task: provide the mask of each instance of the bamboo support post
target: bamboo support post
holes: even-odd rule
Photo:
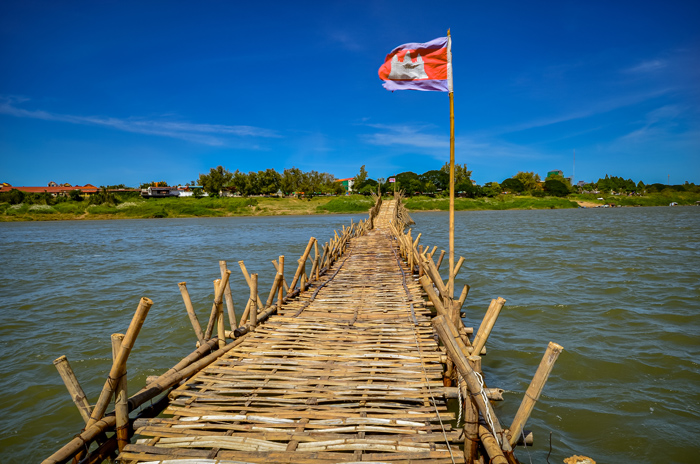
[[[250,326],[254,328],[257,326],[257,300],[258,274],[253,273],[251,276],[250,298],[252,302],[250,306]]]
[[[129,444],[131,435],[129,419],[127,380],[126,372],[119,380],[115,392],[115,405],[116,427],[117,445],[120,452],[123,451],[124,447]],[[125,334],[116,333],[111,335],[113,361],[115,362],[120,351]]]
[[[138,307],[122,342],[119,354],[114,362],[110,371],[109,376],[103,388],[99,398],[93,410],[89,421],[86,428],[88,428],[103,417],[111,398],[118,380],[125,374],[126,368],[126,363],[137,336],[153,303],[153,301],[145,297],[141,299]]]
[[[443,316],[439,316],[433,319],[433,323],[454,364],[466,382],[473,399],[477,405],[480,412],[484,418],[491,417],[495,431],[501,442],[501,448],[505,451],[512,451],[510,444],[506,438],[499,422],[490,402],[484,400],[481,394],[482,384],[463,353],[463,349],[460,342],[455,338],[449,328],[450,322]]]
[[[282,256],[281,255],[280,260],[279,264],[277,260],[273,260],[271,261],[274,266],[276,271],[279,273],[283,274],[284,273],[280,270],[283,269],[283,261],[284,257]],[[287,293],[289,288],[285,278],[283,276],[283,280],[282,280],[284,292]]]
[[[478,429],[479,431],[479,437],[489,457],[489,464],[509,464],[509,462],[506,458],[497,441],[492,434],[486,427],[480,425]]]
[[[277,273],[274,278],[271,290],[264,306],[266,308],[272,305],[275,297],[276,296],[278,287],[281,285],[282,275],[278,273]]]
[[[311,237],[303,254],[301,258],[301,262],[300,262],[291,284],[290,284],[288,293],[293,292],[299,279],[304,264],[310,253],[311,248],[316,240],[314,237]]]
[[[230,279],[225,286],[224,290],[224,294],[230,328],[231,332],[237,328],[237,322],[235,312],[234,304],[230,287]],[[227,264],[225,260],[219,260],[221,275],[222,280],[227,270]]]
[[[441,297],[444,298],[448,296],[447,288],[444,283],[432,259],[433,258],[427,258],[423,261],[426,265],[426,269],[427,273],[435,285]]]
[[[441,251],[440,255],[436,264],[436,268],[439,270],[440,267],[444,257],[446,253],[445,250],[441,250]]]
[[[53,362],[61,377],[73,401],[77,407],[79,412],[85,423],[89,422],[91,411],[91,407],[82,388],[79,383],[70,365],[66,356],[61,356]]]
[[[499,315],[501,310],[506,302],[507,301],[500,297],[492,301],[477,332],[472,342],[473,348],[473,353],[479,354],[484,346],[493,327]]]
[[[319,250],[318,241],[315,240],[314,242],[315,258],[314,256],[315,276],[315,280],[319,280],[320,275],[319,274],[319,268],[321,263],[320,258]],[[312,274],[314,274],[313,270],[312,269]]]
[[[463,428],[465,437],[464,442],[464,455],[467,464],[472,464],[477,457],[478,452],[479,436],[478,432],[479,420],[478,408],[472,399],[465,381],[460,375],[458,387],[460,390],[463,398],[465,398],[464,405],[464,426]]]
[[[509,433],[512,434],[509,438],[511,445],[514,445],[518,440],[522,430],[540,396],[545,384],[558,357],[564,347],[553,342],[549,342],[548,346],[533,378],[526,392],[522,402],[513,420]]]
[[[470,289],[470,285],[464,285],[463,289],[458,300],[457,299],[458,305],[458,310],[460,310],[464,303],[468,295]]]
[[[248,285],[251,286],[251,279],[246,267],[245,266],[244,261],[240,260],[242,261],[238,261],[238,263],[241,269],[245,279]],[[262,303],[259,295],[256,294],[256,300],[258,309],[262,310]]]
[[[227,270],[221,280],[220,278],[220,283],[215,284],[215,295],[209,320],[204,336],[207,340],[211,338],[213,333],[214,328],[218,322],[218,314],[220,310],[219,305],[223,305],[223,293],[225,288],[228,284],[230,277],[231,271]]]
[[[454,270],[453,268],[452,275],[453,279],[456,278],[457,275],[461,267],[465,260],[463,257],[460,257],[458,261],[455,265]]]
[[[302,269],[299,288],[300,288],[300,293],[304,293],[306,290],[306,284],[307,280],[306,271],[306,262],[300,262]]]
[[[283,284],[279,286],[278,291],[277,309],[280,310],[282,306],[284,297],[284,291],[286,291],[286,285],[284,277],[284,259],[285,259],[284,255],[279,255],[279,263],[278,272],[281,276],[281,280]]]
[[[204,335],[192,304],[191,299],[186,286],[186,282],[180,282],[178,285],[192,326],[199,343],[202,344],[204,341]]]
[[[226,345],[226,341],[224,320],[223,307],[223,301],[216,301],[217,313],[216,317],[217,325],[217,333],[219,349]],[[225,287],[228,287],[228,280],[225,276],[224,278],[215,280],[214,283],[215,295],[221,293],[225,293]],[[226,274],[230,275],[230,271],[226,270]],[[226,282],[224,285],[224,281]],[[223,289],[219,287],[223,287]]]

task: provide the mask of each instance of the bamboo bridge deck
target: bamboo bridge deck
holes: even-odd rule
[[[145,419],[136,423],[137,443],[128,445],[119,455],[120,462],[137,463],[190,459],[194,462],[270,462],[305,463],[368,462],[415,463],[465,462],[458,446],[461,431],[450,427],[455,414],[447,411],[443,382],[444,352],[439,349],[420,287],[398,255],[397,246],[388,229],[396,202],[385,201],[375,222],[375,228],[363,236],[354,238],[341,258],[305,292],[283,306],[279,312],[245,336],[243,342],[170,393],[170,402],[164,413],[173,417]]]
[[[86,424],[84,429],[42,464],[67,463],[94,464],[116,457],[123,464],[365,463],[468,463],[519,464],[512,447],[531,443],[531,436],[523,428],[563,347],[550,342],[510,427],[502,427],[490,402],[502,399],[502,390],[486,388],[481,371],[481,359],[487,339],[506,300],[493,298],[476,333],[465,325],[460,312],[470,289],[466,284],[457,299],[450,284],[464,260],[448,264],[448,285],[439,271],[445,252],[435,259],[436,248],[418,246],[420,234],[414,239],[406,225],[412,222],[398,194],[388,202],[377,196],[368,219],[344,228],[320,248],[317,239],[311,237],[288,286],[284,273],[284,256],[273,262],[277,272],[266,303],[258,296],[258,274],[249,274],[242,261],[238,261],[251,293],[240,321],[236,320],[226,261],[219,261],[221,279],[215,280],[214,301],[205,331],[201,327],[184,281],[178,284],[191,323],[198,341],[197,349],[128,398],[125,365],[153,301],[143,297],[125,334],[112,334],[113,363],[99,398],[93,406],[87,399],[64,355],[53,361]],[[224,299],[231,331],[225,330]],[[460,398],[448,411],[447,398]],[[106,412],[114,398],[114,412]],[[313,262],[307,275],[307,261]]]

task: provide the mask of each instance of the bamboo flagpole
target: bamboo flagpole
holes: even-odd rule
[[[447,32],[447,80],[450,109],[450,171],[449,175],[450,181],[449,222],[449,270],[448,291],[449,299],[454,297],[454,219],[454,178],[455,148],[454,125],[454,98],[452,68],[451,41],[450,29]]]

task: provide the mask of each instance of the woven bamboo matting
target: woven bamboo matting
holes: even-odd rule
[[[338,462],[437,463],[464,462],[458,431],[449,426],[455,415],[446,411],[440,354],[418,284],[410,277],[408,268],[397,260],[393,242],[387,231],[387,219],[393,217],[394,202],[384,202],[373,231],[351,241],[345,254],[308,291],[282,307],[281,311],[247,335],[245,341],[171,393],[166,414],[172,417],[151,419],[136,431],[139,441],[126,447],[119,459],[123,462],[233,463],[334,463]],[[317,287],[326,282],[312,302],[307,304]]]

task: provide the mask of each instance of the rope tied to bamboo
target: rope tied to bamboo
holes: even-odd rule
[[[495,427],[489,409],[486,410],[486,415],[485,419],[486,419],[493,435],[499,446],[502,444],[495,430]],[[480,387],[480,392],[473,396],[479,395],[482,397],[485,404],[488,404],[488,399],[485,392],[484,388],[484,384],[482,375],[478,372],[474,371],[479,383]]]

